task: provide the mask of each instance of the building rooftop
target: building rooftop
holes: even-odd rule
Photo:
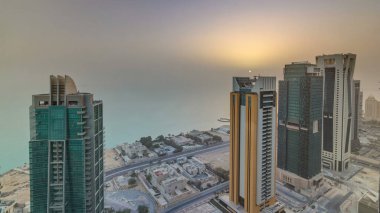
[[[253,78],[247,77],[233,77],[233,91],[238,92],[251,92],[270,91],[275,91],[276,89],[276,77],[270,76],[254,76]]]

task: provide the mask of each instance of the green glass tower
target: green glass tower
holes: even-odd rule
[[[104,175],[103,170],[103,106],[101,101],[94,101],[91,93],[79,93],[73,80],[68,76],[50,76],[50,94],[33,95],[30,111],[30,140],[29,145],[31,213],[38,213],[46,212],[53,213],[68,212],[72,213],[77,212],[103,212],[104,207],[103,190]]]
[[[321,171],[322,127],[323,79],[317,66],[306,62],[297,62],[291,64],[285,65],[284,74],[284,80],[279,82],[279,100],[278,123],[278,165],[279,171],[277,174],[280,180],[297,189],[311,188],[316,182],[310,180],[320,176]]]

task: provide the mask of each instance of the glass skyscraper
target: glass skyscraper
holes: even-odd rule
[[[297,190],[304,189],[310,189],[322,179],[321,173],[322,125],[323,80],[318,68],[314,65],[307,62],[295,62],[284,66],[284,80],[279,81],[279,100],[278,123],[278,166],[279,170],[277,174],[280,180]]]
[[[74,82],[69,76],[50,76],[50,94],[33,95],[30,111],[30,139],[29,146],[30,168],[30,183],[31,213],[52,212],[50,213],[69,212],[103,212],[104,207],[103,190],[104,175],[103,170],[103,106],[102,101],[94,101],[92,93],[79,93]]]

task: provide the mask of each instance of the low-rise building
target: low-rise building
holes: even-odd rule
[[[185,198],[192,193],[192,190],[187,184],[188,179],[182,175],[178,173],[175,169],[167,164],[161,164],[161,165],[150,170],[149,172],[151,176],[151,182],[153,186],[157,188],[168,202],[174,202]]]
[[[124,144],[122,147],[126,154],[130,159],[141,158],[145,157],[143,156],[148,156],[149,152],[147,148],[141,143],[139,142],[135,142],[131,144]]]
[[[28,202],[24,204],[17,203],[17,202],[13,200],[9,201],[5,200],[0,200],[0,213],[29,213],[30,211],[30,203]]]
[[[13,213],[13,208],[16,203],[14,202],[16,201],[8,201],[0,200],[0,213]]]
[[[175,144],[179,146],[192,145],[194,141],[190,138],[185,137],[181,135],[179,135],[177,136],[171,137],[170,140],[175,143]]]
[[[184,156],[184,157],[177,158],[177,162],[178,164],[182,164],[186,163],[188,159],[186,159],[188,158]]]
[[[196,158],[192,158],[187,161],[188,162],[182,165],[182,166],[185,171],[192,177],[196,176],[196,175],[204,173],[206,170],[205,164]]]
[[[170,195],[174,195],[179,194],[178,191],[183,191],[186,187],[187,183],[187,179],[185,177],[181,176],[177,176],[175,177],[171,177],[162,181],[161,183],[161,187],[163,192]]]
[[[161,146],[159,148],[155,148],[154,151],[156,153],[157,153],[158,156],[164,156],[162,155],[172,154],[176,149],[174,147],[166,145],[163,145]]]
[[[193,157],[193,158],[188,160],[187,162],[182,165],[183,171],[182,169],[182,174],[186,177],[190,179],[191,181],[196,182],[199,184],[197,187],[201,189],[205,189],[210,187],[216,185],[219,181],[218,177],[207,170],[205,164],[197,158]]]
[[[190,138],[194,138],[204,133],[198,130],[193,130],[191,131],[186,135],[190,137]]]
[[[230,126],[228,125],[224,125],[216,129],[215,130],[215,131],[220,133],[223,134],[230,134]]]
[[[151,183],[153,184],[151,185],[157,186],[161,185],[161,182],[166,179],[173,175],[176,175],[176,173],[170,166],[166,164],[162,164],[161,166],[154,168],[150,170],[150,174],[152,178]]]
[[[202,143],[206,143],[212,141],[213,137],[207,134],[202,134],[196,137],[198,140],[199,141]]]
[[[188,137],[192,139],[196,142],[201,143],[209,143],[207,142],[212,141],[213,137],[203,132],[197,130],[193,130],[187,134]]]
[[[377,196],[372,193],[369,193],[364,196],[359,200],[358,209],[358,213],[378,213],[379,211],[379,198],[377,194]]]

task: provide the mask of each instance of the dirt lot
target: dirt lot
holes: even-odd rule
[[[28,168],[18,169],[18,168],[8,172],[2,176],[0,178],[0,185],[1,183],[0,192],[0,199],[3,200],[13,200],[17,202],[18,203],[24,203],[30,201],[29,184],[29,176],[28,172],[29,172]]]
[[[360,172],[358,172],[355,176],[351,178],[351,181],[361,184],[362,184],[375,191],[377,191],[379,188],[379,176],[380,176],[379,172],[372,169],[367,168],[363,168]]]
[[[200,155],[197,155],[196,157],[201,160],[205,163],[210,163],[213,168],[221,167],[222,168],[225,170],[229,171],[229,147],[227,147],[227,148],[212,152],[205,153]]]
[[[124,163],[123,159],[118,156],[116,152],[112,149],[105,149],[104,154],[105,163],[104,168],[105,166],[105,171],[109,171],[108,170],[120,167],[124,165]]]

